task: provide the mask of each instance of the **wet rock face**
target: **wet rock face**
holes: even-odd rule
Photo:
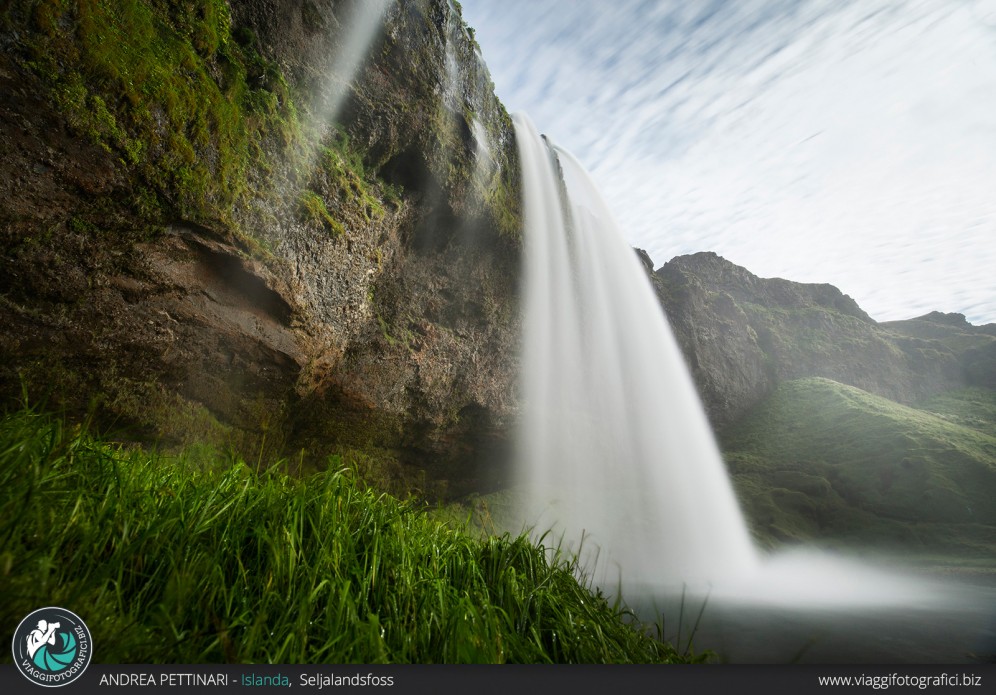
[[[192,221],[172,186],[184,183],[156,173],[167,144],[158,144],[145,162],[126,156],[120,143],[144,134],[126,99],[113,100],[114,86],[84,84],[83,105],[107,104],[117,129],[95,127],[52,94],[73,70],[65,56],[55,56],[51,75],[34,72],[29,58],[46,47],[44,32],[77,31],[73,12],[46,23],[27,11],[3,27],[0,85],[11,98],[0,104],[2,254],[0,260],[0,382],[4,399],[16,399],[24,382],[36,394],[52,390],[52,400],[82,410],[95,401],[105,421],[168,444],[203,440],[273,457],[301,451],[318,465],[329,452],[372,457],[393,486],[439,496],[487,486],[504,449],[514,408],[518,257],[518,165],[509,121],[458,11],[446,1],[414,0],[391,3],[370,23],[366,57],[348,60],[358,20],[372,2],[232,0],[216,54],[196,43],[193,47],[222,94],[241,78],[254,97],[243,118],[247,127],[264,117],[272,119],[253,142],[256,152],[231,203],[209,195],[205,213]],[[169,122],[168,104],[148,107],[153,129]],[[219,158],[214,144],[194,144],[201,162]]]
[[[713,424],[720,429],[738,420],[783,381],[814,376],[829,378],[902,403],[913,403],[935,393],[972,384],[994,342],[985,327],[973,327],[946,316],[943,320],[875,323],[852,299],[833,286],[797,283],[779,279],[762,279],[710,252],[676,257],[650,275],[694,377]],[[971,330],[975,342],[959,340],[959,334]]]
[[[479,469],[503,448],[514,406],[511,390],[515,372],[518,254],[518,168],[509,118],[494,95],[490,78],[457,12],[446,2],[390,2],[348,89],[337,93],[335,56],[341,56],[361,3],[299,3],[299,12],[279,2],[288,19],[274,19],[273,3],[248,2],[233,17],[245,16],[275,60],[311,90],[315,113],[334,101],[340,128],[371,173],[399,194],[383,217],[359,215],[350,223],[346,204],[335,212],[346,223],[346,234],[329,239],[275,208],[274,248],[291,265],[302,311],[314,317],[307,324],[310,360],[297,383],[302,405],[295,414],[295,431],[310,448],[329,440],[360,449],[372,446],[393,451],[408,470],[428,471],[442,495],[477,487],[491,474]],[[333,198],[336,181],[311,181],[326,200]]]

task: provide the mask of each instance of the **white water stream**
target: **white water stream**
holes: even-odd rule
[[[724,466],[685,363],[657,299],[635,253],[623,239],[590,178],[571,155],[548,144],[523,115],[514,118],[523,175],[526,271],[522,385],[524,401],[517,482],[525,498],[520,520],[538,531],[553,530],[546,543],[561,541],[566,550],[580,552],[586,573],[607,592],[632,584],[677,585],[753,573],[758,561]]]

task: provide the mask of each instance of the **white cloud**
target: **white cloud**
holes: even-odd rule
[[[465,18],[474,26],[500,96],[511,110],[527,110],[538,127],[585,162],[633,244],[647,248],[659,264],[678,254],[711,249],[760,275],[836,284],[878,320],[905,318],[932,310],[961,311],[975,322],[996,320],[996,122],[996,23],[986,23],[987,0],[807,2],[619,2],[504,2],[464,1]]]

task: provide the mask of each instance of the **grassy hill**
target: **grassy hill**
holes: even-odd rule
[[[756,536],[769,544],[814,539],[828,539],[850,544],[895,545],[928,553],[948,553],[983,559],[996,557],[996,409],[996,392],[973,388],[936,396],[915,409],[824,378],[808,378],[785,382],[741,423],[725,432],[721,445]]]
[[[294,662],[359,663],[410,662],[667,662],[684,660],[669,646],[636,629],[629,615],[577,581],[569,559],[548,562],[545,551],[522,537],[475,538],[430,517],[415,506],[366,488],[348,471],[333,465],[328,472],[301,479],[256,470],[235,458],[168,457],[106,443],[56,419],[27,411],[0,418],[0,626],[0,638],[8,641],[17,622],[39,606],[60,605],[78,613],[90,626],[100,661],[107,663]]]

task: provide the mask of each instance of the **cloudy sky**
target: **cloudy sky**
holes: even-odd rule
[[[675,255],[711,250],[763,277],[835,284],[879,321],[914,317],[932,310],[964,313],[973,323],[996,322],[996,0],[500,0],[462,0],[464,18],[474,28],[499,95],[510,111],[526,111],[541,131],[572,152],[588,167],[632,245],[647,248],[658,267]]]

